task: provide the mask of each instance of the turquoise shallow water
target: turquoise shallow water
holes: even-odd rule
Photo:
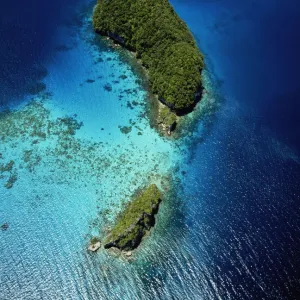
[[[278,72],[272,71],[272,77],[261,71],[275,68],[263,42],[269,24],[264,23],[268,1],[264,5],[250,1],[175,1],[171,3],[189,25],[206,57],[207,70],[204,75],[207,93],[195,112],[180,129],[186,137],[175,141],[163,138],[150,125],[147,112],[149,100],[139,74],[120,50],[114,50],[94,35],[89,22],[93,4],[86,0],[87,6],[75,5],[75,1],[66,2],[65,6],[54,1],[43,15],[46,25],[38,31],[35,23],[32,42],[35,46],[23,52],[34,53],[34,65],[30,69],[31,55],[20,56],[20,60],[28,59],[17,72],[22,78],[19,90],[9,62],[1,76],[1,103],[12,111],[0,114],[0,164],[6,165],[12,160],[11,170],[3,171],[0,178],[0,223],[8,222],[9,228],[0,231],[0,299],[296,299],[299,292],[299,190],[298,185],[300,173],[298,152],[288,146],[285,139],[278,138],[286,131],[274,133],[272,122],[266,127],[266,120],[273,117],[264,113],[276,91]],[[103,233],[125,202],[139,186],[157,181],[169,196],[162,204],[156,226],[141,248],[136,252],[132,263],[109,255],[103,251],[95,255],[87,252],[86,248],[91,235]],[[280,13],[296,9],[273,6],[272,15],[279,17]],[[282,78],[282,92],[292,91],[293,81],[290,77],[287,84]],[[27,95],[41,87],[42,81],[47,89],[34,96]],[[4,188],[7,180],[15,181],[11,189]],[[8,29],[10,24],[7,17],[0,20]],[[11,46],[15,35],[11,34],[6,45]],[[256,45],[262,29],[260,48]],[[297,125],[289,136],[295,138]],[[25,28],[31,31],[28,19]],[[10,72],[11,78],[2,75]],[[28,86],[25,95],[23,84]],[[257,32],[258,19],[261,26]]]
[[[80,15],[80,23],[76,26],[61,25],[55,32],[51,46],[53,55],[46,60],[43,67],[47,72],[42,81],[47,88],[37,95],[15,100],[9,107],[5,107],[1,115],[1,131],[2,141],[0,147],[2,167],[12,162],[11,168],[2,172],[0,193],[2,202],[0,218],[9,224],[9,228],[1,235],[1,299],[26,299],[49,298],[53,299],[104,298],[140,298],[146,286],[150,295],[159,292],[147,285],[148,277],[154,270],[152,264],[159,252],[154,250],[161,241],[165,229],[161,226],[152,234],[158,236],[144,243],[149,245],[135,255],[142,257],[131,264],[123,260],[112,257],[103,251],[96,255],[87,252],[88,241],[92,235],[101,235],[119,211],[122,203],[126,202],[137,189],[153,181],[168,190],[179,169],[179,164],[186,150],[180,143],[160,136],[156,130],[150,126],[147,110],[147,94],[136,72],[122,56],[129,55],[119,50],[115,51],[93,33],[90,18],[91,10]],[[169,222],[171,215],[166,202],[161,223]],[[13,181],[13,186],[10,190],[5,187],[9,181]],[[131,289],[136,284],[140,285],[140,289]]]

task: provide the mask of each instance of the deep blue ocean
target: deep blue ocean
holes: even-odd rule
[[[35,0],[1,2],[0,20],[0,226],[0,263],[0,299],[211,299],[300,299],[300,85],[298,73],[300,69],[300,2],[295,0],[170,0],[176,11],[189,27],[205,57],[206,69],[204,74],[206,95],[182,129],[185,137],[175,141],[161,137],[150,124],[147,112],[149,100],[138,69],[124,51],[111,48],[107,42],[93,33],[91,19],[94,0],[39,1]],[[91,235],[101,235],[135,190],[150,181],[171,188],[158,216],[157,225],[130,262],[108,255],[104,250],[94,255],[86,251]]]

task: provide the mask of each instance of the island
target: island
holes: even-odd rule
[[[161,200],[161,192],[155,184],[151,184],[150,186],[138,193],[134,199],[127,204],[127,206],[120,214],[117,218],[114,226],[107,236],[104,241],[104,248],[107,249],[114,247],[120,250],[129,251],[133,250],[138,247],[144,237],[155,224],[155,215],[158,211]]]
[[[169,132],[175,127],[176,117],[184,115],[192,111],[196,104],[201,98],[203,89],[202,84],[201,73],[204,67],[204,61],[203,56],[199,50],[193,37],[187,26],[176,13],[168,0],[98,0],[93,16],[93,25],[96,32],[104,36],[108,37],[129,50],[135,52],[137,58],[142,64],[147,71],[152,93],[157,96],[161,103],[171,111],[167,114],[164,110],[163,114],[166,118],[167,122],[166,126]]]
[[[202,73],[204,66],[204,58],[187,26],[176,13],[168,0],[98,0],[93,13],[93,26],[95,31],[134,53],[135,57],[143,66],[151,88],[151,92],[158,99],[157,124],[169,134],[175,129],[179,118],[191,112],[201,98],[203,90]],[[104,248],[124,251],[131,255],[131,251],[138,247],[144,237],[155,224],[155,216],[158,211],[161,200],[161,193],[156,184],[152,184],[135,196],[133,200],[129,202],[123,211],[119,214],[113,227],[104,239]],[[90,242],[90,249],[94,249],[96,242]]]

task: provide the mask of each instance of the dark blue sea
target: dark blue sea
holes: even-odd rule
[[[204,299],[300,299],[300,81],[300,2],[295,0],[170,0],[176,11],[189,27],[205,57],[206,69],[203,75],[206,93],[196,109],[178,129],[184,137],[174,140],[160,136],[151,123],[149,108],[151,101],[139,69],[126,51],[112,48],[107,41],[93,34],[91,17],[95,0],[40,1],[34,0],[24,1],[1,2],[0,18],[0,299]],[[155,228],[135,253],[131,262],[101,250],[96,255],[87,251],[88,242],[93,235],[103,236],[124,204],[137,189],[150,182],[158,183],[167,196],[162,203]]]

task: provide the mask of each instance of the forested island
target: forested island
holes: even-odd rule
[[[155,223],[155,214],[157,213],[161,199],[161,194],[158,188],[155,184],[151,184],[150,186],[140,192],[133,200],[128,203],[126,208],[120,214],[117,218],[115,225],[107,237],[106,236],[104,247],[109,248],[113,247],[127,251],[135,249],[140,243],[142,239]]]
[[[136,57],[140,60],[143,66],[147,69],[153,94],[157,95],[159,100],[173,112],[180,115],[190,112],[201,97],[202,87],[201,73],[204,67],[203,56],[200,52],[192,35],[185,23],[178,16],[171,5],[168,0],[99,0],[94,12],[93,19],[93,25],[96,32],[109,37],[126,48],[136,53]]]
[[[201,74],[204,67],[203,56],[199,50],[191,33],[186,25],[175,12],[168,0],[98,0],[93,16],[93,25],[96,32],[111,39],[127,49],[135,53],[136,57],[147,71],[152,93],[157,96],[161,103],[158,114],[157,123],[162,124],[164,128],[168,130],[168,135],[175,128],[178,117],[191,112],[196,104],[200,100],[202,93],[202,81]],[[116,248],[123,251],[130,251],[138,247],[143,238],[155,223],[155,215],[158,210],[161,199],[161,194],[157,186],[152,184],[133,199],[118,217],[112,229],[104,241],[104,248]],[[90,249],[100,247],[99,241],[95,238]]]

